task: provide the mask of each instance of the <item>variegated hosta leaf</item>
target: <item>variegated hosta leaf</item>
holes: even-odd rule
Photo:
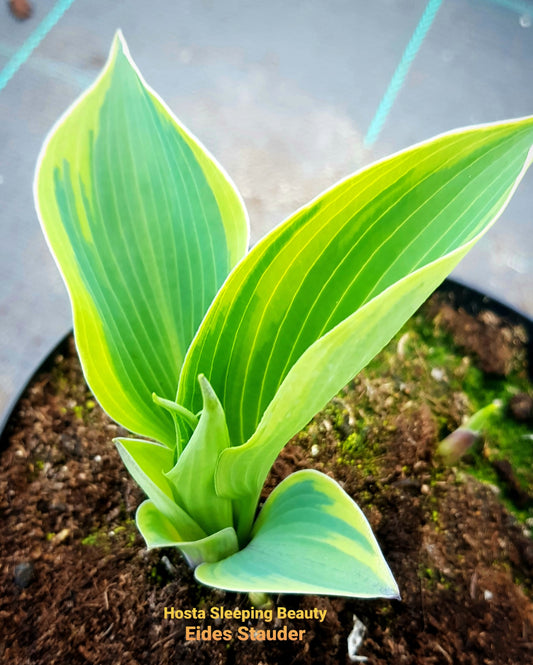
[[[455,131],[414,147],[368,167],[324,193],[267,236],[241,261],[219,292],[187,354],[180,379],[178,402],[193,411],[201,407],[195,376],[202,372],[209,380],[224,407],[232,446],[242,446],[223,451],[215,480],[218,492],[230,497],[257,495],[271,464],[284,444],[357,373],[385,344],[499,216],[530,163],[533,138],[533,118]],[[248,496],[240,510],[249,512],[238,532],[246,533],[252,513]]]
[[[42,226],[67,285],[73,307],[76,342],[88,384],[108,414],[130,430],[173,446],[175,437],[172,416],[152,402],[152,392],[166,399],[174,399],[180,368],[187,349],[209,305],[231,269],[246,252],[248,237],[247,215],[239,195],[221,168],[146,84],[131,60],[121,35],[117,33],[107,65],[93,86],[75,103],[52,130],[41,152],[35,180],[35,199]]]
[[[169,547],[177,547],[183,553],[189,564],[193,568],[204,562],[210,562],[217,561],[221,558],[227,557],[238,551],[238,543],[236,533],[231,526],[201,539],[186,542],[172,522],[158,510],[152,501],[146,500],[139,507],[136,514],[136,523],[138,528],[145,540],[148,548]]]
[[[245,548],[229,557],[214,563],[202,563],[195,571],[196,578],[202,583],[224,589],[245,592],[256,591],[276,593],[305,593],[365,597],[399,598],[398,588],[367,521],[362,512],[347,494],[330,478],[316,471],[306,470],[292,474],[273,490],[254,525],[251,541]]]
[[[206,534],[185,510],[177,504],[172,491],[172,487],[165,474],[172,469],[174,462],[174,455],[173,451],[162,445],[148,441],[122,438],[114,439],[119,453],[129,473],[150,499],[155,509],[166,518],[175,533],[179,535],[179,540],[190,541],[204,538]]]
[[[199,422],[189,442],[174,467],[165,474],[172,488],[177,501],[206,533],[215,533],[233,524],[232,504],[231,500],[218,496],[215,491],[214,478],[219,453],[230,445],[224,413],[218,399],[206,378],[201,375],[199,379],[203,397],[203,407]]]

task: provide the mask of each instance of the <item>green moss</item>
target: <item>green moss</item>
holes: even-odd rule
[[[73,407],[73,411],[76,418],[80,420],[83,420],[84,414],[84,407],[80,405],[76,405]]]
[[[368,427],[363,427],[362,431],[357,431],[351,434],[340,446],[343,454],[341,459],[347,464],[353,464],[360,470],[363,475],[376,475],[379,468],[378,464],[380,451],[379,447],[368,439]]]
[[[421,565],[418,572],[418,576],[429,590],[433,590],[439,587],[446,590],[451,590],[453,587],[452,581],[445,576],[439,571],[433,568]]]
[[[164,577],[160,571],[159,568],[160,568],[159,564],[158,564],[151,566],[150,572],[150,576],[154,583],[155,582],[158,586],[162,586],[164,582]]]
[[[469,417],[498,398],[506,405],[516,392],[533,392],[533,388],[519,362],[507,377],[488,376],[476,366],[476,359],[457,346],[452,337],[429,314],[429,308],[425,305],[352,382],[317,417],[299,440],[311,444],[317,440],[317,432],[325,426],[338,443],[338,463],[354,465],[363,475],[379,476],[380,460],[390,435],[394,433],[397,416],[427,405],[437,426],[441,440],[461,424],[461,419]],[[481,442],[459,465],[480,480],[500,487],[503,500],[520,520],[533,516],[533,510],[520,510],[509,501],[492,465],[493,460],[509,459],[520,484],[527,490],[533,487],[533,446],[531,430],[507,416],[504,409],[502,414],[489,420],[483,431],[484,447]],[[441,467],[432,470],[430,486],[446,477]],[[401,470],[406,477],[413,473],[408,465]]]
[[[87,546],[92,546],[101,548],[105,551],[109,551],[113,547],[116,540],[120,539],[122,544],[133,546],[135,541],[137,532],[134,520],[128,519],[121,524],[110,529],[107,527],[102,527],[89,534],[81,540],[82,545]]]
[[[87,536],[81,541],[82,545],[96,546],[101,538],[101,535],[97,533],[92,533]]]

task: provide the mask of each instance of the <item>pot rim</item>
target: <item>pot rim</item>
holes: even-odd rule
[[[453,293],[453,304],[462,308],[470,314],[475,315],[486,308],[491,310],[514,325],[518,324],[523,326],[526,330],[528,338],[529,375],[533,381],[533,318],[524,312],[497,299],[492,295],[487,294],[461,280],[454,277],[445,279],[435,291],[436,293],[444,291]],[[43,357],[41,361],[22,384],[11,399],[0,418],[0,451],[7,447],[9,424],[21,398],[39,373],[48,370],[51,366],[54,357],[59,353],[65,353],[68,345],[68,340],[73,332],[71,328]]]

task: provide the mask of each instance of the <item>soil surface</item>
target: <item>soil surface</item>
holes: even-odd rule
[[[475,317],[455,309],[442,297],[432,299],[370,366],[349,385],[283,451],[266,483],[263,499],[283,477],[298,469],[315,468],[334,476],[365,511],[401,589],[402,601],[366,600],[283,595],[272,598],[273,621],[213,618],[211,608],[251,609],[249,597],[199,586],[179,554],[171,549],[147,552],[132,520],[142,495],[123,467],[111,439],[123,432],[103,414],[84,383],[72,343],[29,388],[9,426],[9,446],[2,454],[0,469],[0,624],[0,660],[13,665],[94,664],[284,664],[368,662],[372,664],[467,665],[525,665],[533,663],[533,541],[526,525],[531,525],[531,386],[527,383],[525,331],[485,312]],[[445,466],[436,453],[437,444],[491,397],[500,397],[510,404],[508,411],[454,467]],[[285,628],[302,638],[296,640],[258,641],[251,632]],[[277,609],[326,611],[324,620],[275,618]],[[350,661],[347,644],[356,617],[366,627],[354,661]],[[195,640],[186,627],[197,627],[212,639]],[[499,433],[511,431],[518,450],[499,438]],[[178,618],[179,610],[196,612],[197,618]],[[239,629],[250,639],[238,639]]]

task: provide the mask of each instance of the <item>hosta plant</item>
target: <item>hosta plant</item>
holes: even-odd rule
[[[72,302],[76,343],[87,382],[107,414],[139,437],[115,440],[126,467],[148,497],[138,508],[136,522],[149,547],[178,547],[202,583],[230,590],[396,597],[399,591],[363,513],[334,480],[311,469],[293,474],[275,488],[257,515],[262,484],[281,449],[388,341],[500,215],[532,159],[533,118],[459,130],[402,151],[343,180],[294,213],[248,252],[248,221],[243,202],[225,172],[144,82],[118,33],[103,73],[55,125],[40,154],[35,181],[35,199],[42,226],[67,286]]]

